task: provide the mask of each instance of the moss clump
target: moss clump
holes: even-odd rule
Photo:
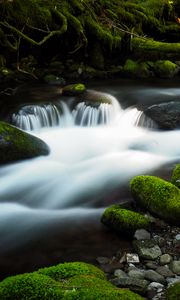
[[[69,85],[68,85],[64,87],[62,91],[63,95],[68,96],[75,96],[80,95],[85,92],[86,88],[84,84],[80,83],[75,84]]]
[[[15,127],[8,124],[4,122],[0,122],[0,154],[1,152],[0,158],[0,162],[1,164],[28,158],[32,158],[41,155],[46,155],[49,153],[49,149],[47,145],[41,140],[40,139],[22,131]]]
[[[172,184],[166,181],[154,176],[148,176],[142,175],[144,176],[137,176],[133,178],[130,184],[132,194],[138,204],[152,213],[167,221],[178,225],[180,221],[180,192],[178,188]]]
[[[0,283],[0,299],[3,300],[51,300],[58,300],[62,299],[63,293],[63,292],[60,287],[60,284],[54,280],[46,276],[39,274],[35,274],[37,273],[31,274],[32,273],[28,274],[25,274],[14,276],[7,278],[1,282]]]
[[[61,282],[62,286],[62,290],[63,288],[65,290],[64,297],[65,300],[80,300],[84,299],[89,300],[107,300],[111,299],[116,300],[142,300],[143,298],[127,289],[120,289],[114,288],[114,287],[110,282],[95,277],[93,276],[82,275],[73,277]]]
[[[176,64],[168,60],[159,60],[161,61],[156,61],[154,64],[154,70],[156,75],[162,78],[171,78],[178,72],[179,68]]]
[[[137,78],[147,78],[152,76],[152,72],[150,70],[150,66],[148,62],[140,62],[129,59],[127,59],[123,68],[123,72],[128,76]]]
[[[166,298],[168,300],[175,300],[180,299],[180,282],[178,282],[172,285],[167,289]]]
[[[98,278],[105,279],[105,275],[104,274],[101,270],[94,266],[86,263],[80,262],[73,262],[71,263],[67,263],[59,264],[55,266],[39,269],[38,272],[39,274],[43,274],[49,276],[54,279],[57,280],[69,278],[78,275],[90,275],[94,276]]]
[[[179,188],[180,188],[180,164],[177,164],[174,169],[173,171],[171,180],[172,184],[173,184]]]
[[[139,213],[124,209],[117,205],[113,205],[105,210],[102,216],[101,221],[103,224],[118,232],[119,233],[127,235],[131,235],[138,229],[142,228],[146,228],[149,226],[149,222],[150,222],[148,218]]]

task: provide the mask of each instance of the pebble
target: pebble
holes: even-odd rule
[[[160,265],[164,265],[169,264],[172,260],[172,256],[168,254],[164,254],[160,256]]]
[[[143,229],[140,229],[136,230],[136,231],[134,235],[134,238],[138,240],[150,239],[151,235],[150,234],[147,230]]]

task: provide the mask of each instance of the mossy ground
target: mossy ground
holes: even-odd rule
[[[180,299],[180,282],[178,282],[172,285],[167,289],[166,298],[168,300],[175,300]]]
[[[132,179],[130,185],[133,197],[134,197],[138,205],[143,207],[150,212],[169,222],[179,225],[180,219],[180,192],[178,188],[169,182],[154,176],[148,176],[142,175],[144,176],[137,176]]]
[[[69,263],[60,264],[56,266],[42,269],[37,272],[19,275],[10,277],[0,282],[0,299],[5,300],[43,300],[83,300],[107,300],[111,299],[118,300],[142,300],[142,297],[126,289],[120,289],[116,288],[110,283],[106,281],[104,273],[94,266],[89,264],[77,262]],[[42,270],[44,270],[46,275],[42,274]]]
[[[179,188],[180,188],[180,164],[177,164],[173,170],[171,181],[172,183],[173,184]]]

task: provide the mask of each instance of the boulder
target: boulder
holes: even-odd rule
[[[42,155],[48,155],[49,153],[49,149],[48,145],[38,138],[27,133],[9,124],[4,122],[0,122],[0,164],[10,163],[10,162],[36,157]]]
[[[175,186],[169,182],[166,181],[154,176],[149,176],[144,175],[140,176],[135,176],[131,181],[130,185],[132,194],[137,204],[149,211],[151,213],[173,224],[180,225],[180,190]]]
[[[95,105],[100,105],[101,103],[112,104],[112,102],[113,96],[109,94],[102,92],[101,92],[94,90],[86,90],[83,94],[76,98],[77,101],[80,102],[86,102],[86,104]]]
[[[173,170],[171,181],[172,183],[173,184],[179,188],[180,188],[180,164],[177,164]]]
[[[86,88],[85,85],[81,83],[76,83],[78,84],[74,84],[68,85],[64,87],[63,86],[62,93],[65,96],[76,96],[80,95],[85,92]]]
[[[178,102],[170,101],[172,102],[167,102],[153,105],[147,108],[144,112],[145,115],[150,118],[157,124],[160,129],[170,130],[180,128],[180,103]]]
[[[142,228],[146,228],[148,227],[150,222],[148,218],[141,214],[136,212],[121,208],[119,205],[112,205],[112,206],[106,209],[103,214],[101,220],[102,223],[112,229],[119,233],[130,236],[133,235],[136,230]]]
[[[179,71],[179,66],[172,62],[168,60],[159,60],[154,63],[154,72],[158,77],[163,78],[173,78]]]

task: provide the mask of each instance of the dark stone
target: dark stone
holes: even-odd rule
[[[152,119],[158,125],[160,129],[166,129],[166,130],[170,129],[172,130],[173,129],[180,128],[180,103],[178,102],[170,101],[172,102],[163,103],[155,105],[153,105],[147,108],[144,112],[144,114]]]

